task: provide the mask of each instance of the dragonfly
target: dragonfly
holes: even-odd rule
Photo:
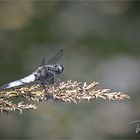
[[[63,56],[63,52],[64,52],[62,48],[61,50],[54,55],[49,61],[45,62],[45,58],[43,58],[41,63],[40,65],[34,72],[27,76],[21,79],[8,83],[4,85],[0,88],[2,90],[4,90],[17,87],[20,86],[34,82],[39,82],[45,89],[45,85],[54,84],[56,80],[63,71],[64,70],[64,66],[60,64],[57,63],[58,60]]]

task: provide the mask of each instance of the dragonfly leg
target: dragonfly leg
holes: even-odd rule
[[[43,77],[41,79],[40,78],[41,84],[45,91],[46,93],[45,81]]]
[[[43,78],[40,79],[41,83],[41,84],[44,89],[46,94],[45,95],[46,100],[51,99],[53,99],[53,96],[51,94],[47,93],[46,86],[44,85],[48,84],[46,85],[50,84]]]
[[[45,94],[46,92],[45,96],[46,100],[53,99],[53,95],[49,93],[48,94],[44,83],[43,81],[42,84],[42,85],[45,90]]]

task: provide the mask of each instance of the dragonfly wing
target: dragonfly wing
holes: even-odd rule
[[[47,63],[48,64],[56,64],[58,60],[62,57],[64,52],[62,48],[59,52],[54,55],[55,56],[51,58]]]
[[[44,65],[45,65],[45,59],[44,56],[41,62],[40,67]]]

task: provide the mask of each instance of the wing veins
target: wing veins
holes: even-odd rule
[[[64,52],[63,53],[63,49],[62,49],[52,57],[47,63],[48,64],[56,64],[58,60],[62,57]]]

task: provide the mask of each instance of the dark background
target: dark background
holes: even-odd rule
[[[62,76],[62,81],[69,80],[70,79],[84,82],[99,81],[101,88],[109,88],[113,91],[121,91],[128,94],[131,98],[130,100],[116,101],[110,102],[98,99],[88,103],[73,104],[67,103],[42,102],[37,104],[39,109],[36,111],[25,111],[21,116],[19,113],[1,114],[0,117],[0,139],[73,139],[71,140],[85,139],[138,139],[140,135],[135,133],[136,127],[136,123],[128,125],[131,121],[140,120],[140,49],[140,2],[136,0],[130,1],[82,1],[75,0],[69,1],[53,0],[55,1],[26,1],[22,0],[18,1],[8,1],[0,1],[0,85],[23,77],[29,74],[38,67],[43,57],[49,58],[54,54],[61,49],[64,49],[64,56],[59,62],[65,65],[65,70]]]

